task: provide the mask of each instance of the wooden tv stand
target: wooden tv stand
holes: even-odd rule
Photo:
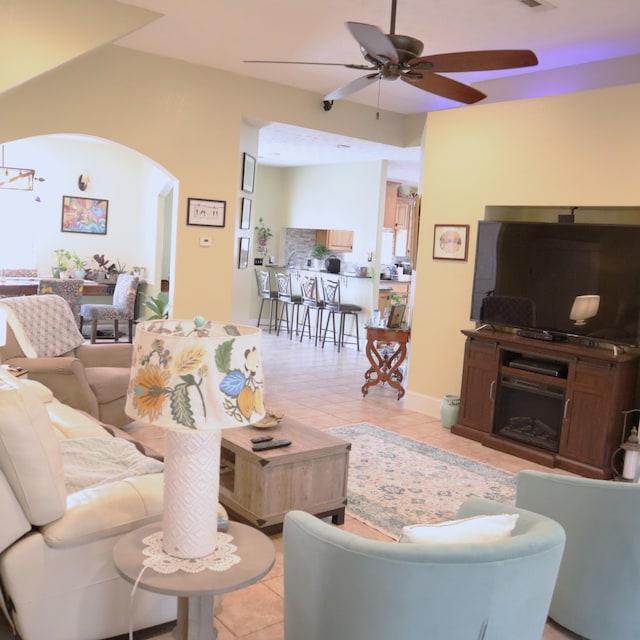
[[[549,467],[558,467],[586,477],[608,479],[613,476],[612,456],[621,443],[623,431],[623,411],[633,408],[636,386],[638,355],[584,346],[566,342],[550,342],[522,337],[515,334],[491,330],[465,331],[466,339],[460,408],[458,422],[451,429],[453,433],[475,440],[486,446],[509,453]],[[542,386],[558,399],[559,414],[558,419],[559,432],[552,450],[499,435],[496,420],[500,407],[499,403],[507,398],[507,381],[523,388]],[[522,370],[517,365],[521,360],[548,363],[538,370]]]

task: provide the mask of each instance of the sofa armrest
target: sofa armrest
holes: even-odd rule
[[[30,379],[35,380],[43,384],[51,390],[57,400],[72,407],[86,412],[95,417],[99,416],[98,403],[85,375],[85,367],[79,359],[74,357],[48,357],[46,358],[11,358],[8,363],[24,368],[27,372]]]
[[[67,509],[63,517],[41,528],[42,533],[49,547],[67,548],[89,543],[96,540],[122,534],[161,518],[163,499],[163,474],[158,473],[133,477],[76,492],[67,497]]]
[[[133,351],[133,344],[129,343],[117,344],[119,343],[112,343],[108,344],[85,344],[81,345],[75,349],[75,354],[86,367],[124,367],[128,368],[131,366]]]

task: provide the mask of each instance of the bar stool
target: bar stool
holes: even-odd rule
[[[359,352],[359,318],[358,314],[363,308],[355,304],[345,303],[341,303],[340,286],[340,281],[326,280],[322,279],[322,283],[324,302],[324,307],[328,313],[327,319],[322,340],[322,348],[324,345],[330,321],[332,321],[332,326],[334,341],[334,345],[336,342],[335,315],[340,314],[339,322],[338,341],[338,352],[343,345],[344,347],[345,325],[347,316],[355,316],[356,338],[356,344]]]
[[[321,330],[323,310],[325,306],[323,301],[319,299],[318,292],[318,279],[314,276],[303,276],[300,278],[301,300],[301,305],[303,306],[302,325],[300,341],[304,338],[305,326],[308,326],[309,336],[311,340],[311,310],[315,310],[316,314],[315,322],[314,345],[317,346],[319,335]]]
[[[268,333],[271,334],[272,323],[276,327],[278,316],[278,292],[271,289],[270,275],[269,271],[256,269],[255,272],[258,294],[261,299],[259,313],[256,326],[260,326],[265,301],[269,301],[269,316]],[[274,302],[275,304],[275,316],[274,313]]]
[[[293,335],[293,322],[295,316],[295,328],[296,336],[298,331],[299,311],[301,300],[301,296],[292,294],[291,278],[290,274],[282,272],[275,272],[278,300],[281,306],[280,317],[277,326],[276,335],[280,335],[280,330],[283,319],[286,315],[287,329],[291,340]],[[291,307],[291,318],[289,318],[289,307]]]

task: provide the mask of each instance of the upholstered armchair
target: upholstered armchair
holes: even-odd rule
[[[95,344],[97,337],[98,323],[102,321],[113,321],[114,341],[119,341],[119,321],[126,321],[128,325],[128,341],[132,343],[133,333],[133,324],[135,313],[135,304],[139,280],[138,276],[120,274],[117,279],[113,297],[113,304],[82,304],[80,310],[80,331],[85,321],[91,321],[91,342]]]
[[[640,591],[640,558],[638,537],[640,530],[640,486],[637,482],[627,483],[568,476],[527,470],[519,473],[517,481],[517,505],[552,518],[561,524],[567,533],[566,547],[550,609],[550,617],[565,628],[590,640],[637,640],[640,636],[640,610],[638,606],[638,595]]]
[[[284,640],[325,640],[332,638],[343,640],[387,640],[391,638],[406,640],[450,640],[455,638],[494,640],[541,640],[564,546],[565,535],[560,525],[544,516],[487,500],[472,497],[464,503],[457,514],[458,519],[481,515],[518,514],[516,527],[508,538],[487,542],[445,544],[401,543],[365,539],[331,525],[305,512],[291,511],[284,518]]]
[[[8,321],[6,346],[0,348],[0,357],[4,364],[12,364],[26,369],[30,379],[37,380],[49,388],[60,402],[84,411],[108,424],[121,426],[131,421],[124,411],[132,353],[132,344],[86,344],[76,324],[68,303],[58,295],[36,295],[1,299],[0,305],[6,309]]]

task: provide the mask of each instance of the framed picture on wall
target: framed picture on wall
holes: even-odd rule
[[[188,198],[187,224],[194,226],[225,227],[226,201],[222,201],[205,199]]]
[[[245,269],[248,267],[249,255],[250,242],[250,238],[246,237],[240,237],[239,240],[238,267],[240,269]]]
[[[69,196],[63,196],[61,230],[63,232],[82,233],[103,235],[107,234],[108,200]]]
[[[433,259],[466,261],[468,251],[469,225],[440,225],[436,224],[434,227]]]
[[[252,202],[250,198],[242,197],[242,205],[241,216],[240,229],[250,229],[250,222]]]
[[[255,158],[249,154],[244,152],[243,157],[242,191],[253,194],[254,188],[255,172],[256,162]]]

